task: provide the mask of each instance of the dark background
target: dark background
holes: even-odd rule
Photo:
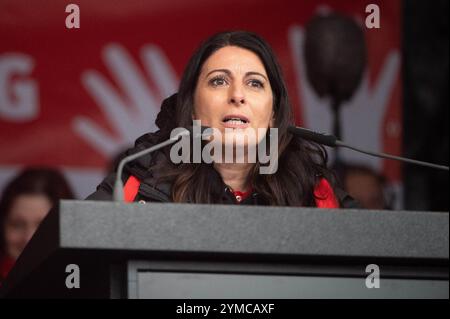
[[[448,93],[449,71],[449,1],[445,0],[432,1],[414,0],[404,0],[403,5],[404,18],[403,25],[403,64],[404,138],[404,155],[411,158],[445,165],[449,164],[449,144],[448,115],[449,97]],[[405,165],[404,170],[405,196],[405,209],[412,210],[449,211],[449,176],[448,172],[415,166]]]

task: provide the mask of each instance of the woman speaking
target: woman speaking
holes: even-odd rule
[[[173,129],[192,126],[195,120],[221,134],[224,138],[218,140],[215,135],[214,140],[223,144],[225,150],[228,145],[238,149],[240,141],[250,148],[270,139],[272,132],[276,131],[276,152],[277,168],[270,173],[261,175],[261,161],[259,157],[252,161],[246,152],[240,161],[235,155],[232,161],[222,161],[218,156],[214,162],[187,162],[175,163],[171,158],[171,146],[167,147],[136,160],[125,166],[123,176],[125,200],[143,202],[211,203],[232,204],[290,206],[304,206],[328,208],[349,207],[354,206],[354,201],[335,185],[333,174],[326,166],[327,158],[325,149],[321,146],[292,135],[287,129],[294,121],[286,87],[279,65],[271,48],[261,37],[253,33],[242,31],[218,33],[207,40],[198,48],[189,61],[182,77],[178,92],[164,101],[156,121],[160,131],[146,134],[136,140],[135,147],[127,151],[125,155],[133,154],[168,139]],[[96,192],[89,196],[87,200],[111,200],[116,172],[112,172],[98,187]],[[258,133],[255,139],[244,138],[252,131]]]

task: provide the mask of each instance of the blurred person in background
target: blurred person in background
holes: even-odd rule
[[[74,199],[72,190],[65,178],[58,170],[50,168],[27,168],[9,182],[6,187],[0,202],[0,282],[5,279],[8,273],[42,221],[54,205],[61,199]]]
[[[389,209],[390,206],[385,195],[386,189],[385,191],[386,180],[383,176],[367,166],[354,164],[345,164],[340,173],[343,186],[346,192],[356,200],[361,208],[368,209],[376,209],[380,210],[385,209]]]

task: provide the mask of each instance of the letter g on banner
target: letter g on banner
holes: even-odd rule
[[[30,75],[34,66],[34,60],[28,55],[17,53],[7,53],[0,55],[0,118],[13,122],[22,122],[34,120],[37,117],[39,109],[38,98],[38,86],[35,80],[29,79],[23,77]],[[21,78],[16,77],[21,75]]]

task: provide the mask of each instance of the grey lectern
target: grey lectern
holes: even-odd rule
[[[47,216],[1,287],[0,294],[6,298],[34,297],[39,298],[209,298],[232,299],[325,298],[449,298],[449,213],[432,212],[343,210],[331,210],[308,208],[278,207],[137,203],[133,204],[85,201],[61,201],[59,206]]]

